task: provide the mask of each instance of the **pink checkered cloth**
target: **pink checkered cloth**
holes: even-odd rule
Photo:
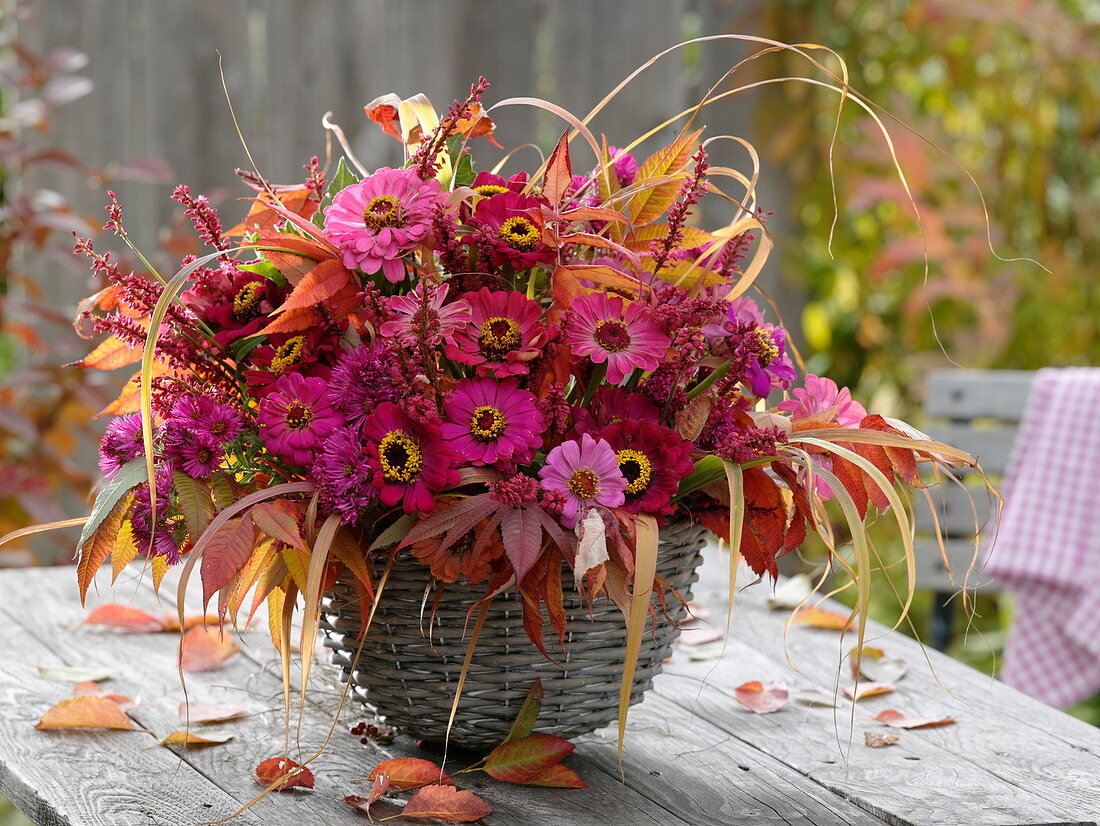
[[[1100,692],[1100,368],[1047,369],[1037,371],[1001,489],[1006,501],[985,570],[1016,596],[1016,610],[1003,661],[1002,680],[1019,690],[1050,705],[1062,708]]]

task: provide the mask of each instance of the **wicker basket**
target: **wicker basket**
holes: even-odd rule
[[[593,731],[616,719],[626,633],[622,612],[608,599],[598,599],[590,611],[582,604],[569,575],[563,578],[567,619],[566,651],[562,653],[553,632],[547,627],[547,648],[559,664],[547,661],[527,637],[515,596],[506,592],[493,601],[476,648],[451,734],[452,743],[472,748],[496,745],[504,739],[533,680],[541,678],[545,694],[536,730],[570,738]],[[471,607],[484,591],[468,590],[456,583],[445,589],[429,639],[423,635],[421,619],[428,576],[428,568],[405,554],[395,564],[353,675],[350,666],[358,648],[359,608],[353,584],[339,580],[326,595],[322,625],[335,662],[353,682],[355,696],[382,716],[386,723],[413,736],[437,741],[444,738],[454,693],[469,643],[463,637]],[[662,529],[657,572],[687,601],[705,541],[705,529],[679,520]],[[630,702],[639,703],[670,652],[686,610],[680,600],[668,599],[667,610],[675,625],[665,620],[659,610],[656,632],[644,636]]]

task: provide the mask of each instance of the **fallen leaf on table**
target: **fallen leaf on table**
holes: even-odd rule
[[[238,648],[229,635],[219,628],[196,627],[186,632],[182,640],[182,666],[184,671],[195,672],[211,670],[219,666],[238,652]]]
[[[344,798],[344,802],[360,810],[369,814],[369,809],[371,805],[379,800],[391,786],[388,775],[378,775],[375,779],[372,788],[367,798],[356,795],[349,795]]]
[[[768,597],[768,602],[771,607],[776,609],[793,610],[797,608],[811,595],[813,586],[810,578],[802,573],[784,580],[775,587],[772,596]]]
[[[713,645],[691,651],[689,655],[689,660],[693,662],[701,662],[719,659],[724,655],[723,645]]]
[[[782,681],[773,681],[766,687],[759,681],[751,681],[741,685],[735,689],[735,698],[744,707],[752,712],[760,714],[776,712],[786,705],[789,695],[787,687]]]
[[[907,664],[905,660],[889,655],[882,649],[865,645],[862,650],[862,656],[857,668],[857,655],[858,647],[852,649],[849,653],[849,661],[853,679],[863,678],[875,682],[896,683],[908,672]]]
[[[162,626],[162,630],[167,631],[179,632],[181,630],[187,631],[195,627],[202,625],[216,628],[221,626],[221,620],[216,615],[208,614],[199,614],[189,615],[185,617],[182,629],[177,615],[171,614],[165,614],[161,620]]]
[[[865,745],[872,748],[879,748],[889,746],[894,744],[901,738],[896,734],[884,734],[877,732],[866,731],[865,734]]]
[[[830,630],[851,630],[854,626],[854,621],[851,616],[834,611],[817,607],[808,607],[800,609],[793,620],[797,623],[808,625],[815,628]]]
[[[150,614],[143,610],[122,604],[110,603],[98,607],[91,611],[84,620],[84,624],[106,626],[138,633],[152,633],[162,631],[164,627],[161,619]]]
[[[81,681],[74,684],[72,692],[74,696],[102,696],[102,690],[96,681]]]
[[[450,822],[471,822],[482,819],[492,813],[493,809],[486,801],[467,790],[459,790],[452,786],[434,785],[422,788],[415,793],[402,811],[400,817],[433,818]]]
[[[836,696],[827,692],[817,689],[796,689],[791,692],[791,699],[803,705],[836,708],[837,706],[837,700]]]
[[[441,767],[435,763],[426,759],[409,757],[389,759],[381,762],[372,770],[366,779],[370,781],[375,781],[382,776],[388,777],[389,786],[395,790],[402,791],[427,784],[453,785],[453,781],[444,775]]]
[[[845,687],[844,691],[847,696],[855,702],[868,698],[882,695],[894,692],[894,686],[888,683],[870,682],[863,682],[855,686]]]
[[[59,682],[71,682],[76,683],[93,681],[94,682],[110,679],[114,676],[115,672],[107,668],[81,667],[38,667],[38,674],[43,679]]]
[[[555,764],[526,781],[523,785],[557,788],[588,788],[587,784],[571,769],[561,764]]]
[[[253,709],[243,706],[237,706],[225,704],[194,702],[180,704],[178,708],[178,715],[181,721],[193,723],[215,723],[224,722],[240,718],[253,713]]]
[[[103,697],[82,696],[68,698],[59,702],[45,713],[35,727],[40,730],[78,728],[99,728],[121,730],[136,730],[132,722],[114,701]]]
[[[950,725],[956,722],[953,718],[948,717],[942,718],[910,718],[893,709],[886,709],[879,713],[874,719],[894,728],[911,729],[930,728]]]
[[[683,629],[680,634],[679,641],[683,644],[694,646],[703,645],[721,640],[725,635],[723,631],[719,629],[702,627],[692,627]]]
[[[287,757],[265,759],[255,768],[255,781],[263,786],[271,787],[273,791],[282,791],[295,787],[314,788],[315,779],[311,770]]]
[[[225,743],[233,738],[233,734],[221,729],[207,728],[188,731],[176,731],[169,734],[159,741],[158,745],[204,746]]]
[[[505,782],[523,784],[559,762],[574,751],[575,745],[564,739],[550,734],[532,734],[525,737],[504,743],[493,749],[485,759],[483,770],[493,778]]]

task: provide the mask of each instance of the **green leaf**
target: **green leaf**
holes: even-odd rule
[[[97,682],[113,678],[115,673],[112,669],[91,667],[37,667],[39,678],[57,682],[84,682],[89,681]]]
[[[174,470],[172,474],[174,486],[178,495],[179,506],[184,518],[189,536],[195,542],[209,524],[213,516],[213,506],[209,487],[204,483],[194,479],[180,471]]]
[[[562,738],[547,734],[532,734],[520,739],[509,741],[497,747],[486,757],[483,770],[493,778],[504,782],[515,783],[523,783],[535,777],[570,754],[575,748],[573,744]]]
[[[239,363],[245,360],[248,355],[267,340],[267,336],[263,335],[256,335],[236,340],[229,345],[229,349],[234,361]]]
[[[454,170],[453,187],[468,186],[472,183],[476,175],[474,168],[471,153],[462,150],[465,142],[464,136],[456,135],[447,140],[447,147],[450,155],[452,166]]]
[[[247,264],[240,264],[235,267],[239,270],[259,275],[269,279],[281,285],[286,284],[286,279],[276,266],[265,260],[258,260]]]
[[[544,696],[544,692],[540,677],[536,679],[530,688],[505,741],[505,743],[521,739],[531,734],[541,707],[541,702]]]
[[[78,549],[83,548],[95,531],[104,521],[124,495],[137,486],[148,481],[145,456],[140,456],[130,461],[121,468],[106,487],[98,495],[93,506],[88,520],[85,524],[77,545]]]

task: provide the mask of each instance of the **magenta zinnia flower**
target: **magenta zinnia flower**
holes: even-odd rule
[[[541,322],[542,310],[538,303],[517,292],[511,291],[491,291],[487,287],[473,293],[466,293],[463,297],[470,308],[469,323],[447,339],[446,356],[459,363],[475,365],[479,375],[505,376],[527,374],[529,362],[538,357],[546,340],[546,331]]]
[[[615,451],[609,443],[602,439],[594,439],[590,434],[583,434],[580,441],[572,440],[565,442],[551,450],[539,473],[543,489],[561,499],[561,523],[569,528],[574,527],[582,508],[586,511],[593,506],[618,507],[624,503],[627,480],[623,477]]]
[[[492,264],[497,267],[507,264],[518,270],[529,268],[538,264],[548,264],[555,259],[556,251],[543,243],[541,229],[528,211],[540,209],[546,206],[546,200],[509,191],[479,200],[468,222],[478,230],[469,239],[474,242],[485,245],[491,252]]]
[[[312,466],[310,474],[320,493],[322,503],[328,512],[340,514],[343,524],[353,524],[359,521],[363,509],[369,507],[377,494],[372,482],[372,472],[368,463],[367,452],[358,428],[339,427],[329,435]]]
[[[394,338],[403,346],[414,347],[422,343],[433,346],[452,337],[469,323],[470,309],[467,303],[461,298],[445,304],[450,284],[434,285],[421,281],[411,293],[387,298],[387,306],[395,315],[394,319],[381,325],[380,334],[386,338]]]
[[[616,387],[605,386],[597,390],[588,408],[578,407],[574,409],[575,429],[577,433],[592,433],[605,426],[626,420],[638,421],[658,424],[660,420],[660,412],[656,404],[646,395],[639,393],[632,393]]]
[[[596,364],[607,363],[607,381],[617,385],[636,368],[648,371],[656,368],[670,341],[654,321],[648,308],[640,300],[626,304],[622,298],[604,293],[592,293],[574,301],[570,308],[570,319],[563,333],[562,343],[571,347],[574,354],[588,357]]]
[[[674,431],[650,422],[624,420],[601,429],[596,435],[610,444],[615,451],[619,468],[626,481],[624,508],[633,513],[666,514],[672,511],[670,500],[678,489],[680,481],[694,470],[694,463],[689,458],[694,446]]]
[[[262,439],[268,449],[284,458],[290,464],[308,467],[325,438],[337,427],[343,424],[343,420],[326,396],[327,384],[323,379],[292,373],[280,377],[274,386],[274,390],[259,403],[258,416]]]
[[[400,503],[407,513],[432,511],[435,502],[434,493],[459,483],[459,475],[455,465],[456,456],[443,440],[439,423],[416,421],[394,403],[386,402],[379,406],[363,425],[363,435],[367,443],[368,458],[373,475],[373,483],[382,502],[391,507]]]
[[[434,210],[443,200],[440,183],[435,179],[422,180],[415,171],[381,168],[360,183],[350,185],[336,194],[332,204],[325,209],[325,235],[341,250],[344,266],[371,274],[381,271],[388,281],[396,283],[405,279],[405,268],[401,255],[425,242],[429,235]]]
[[[517,193],[521,193],[528,183],[528,175],[525,171],[517,173],[507,180],[501,176],[484,170],[478,172],[470,186],[477,195],[484,197],[488,197],[510,191]]]
[[[540,434],[544,428],[544,422],[536,407],[536,398],[532,393],[519,389],[514,381],[499,382],[489,377],[459,381],[455,391],[445,405],[446,420],[442,426],[442,434],[449,444],[475,465],[490,465],[500,461],[509,461],[521,464],[529,462],[535,449],[541,446]]]
[[[793,413],[793,418],[819,418],[824,414],[829,414],[828,421],[837,423],[842,427],[857,427],[866,416],[866,411],[860,403],[852,399],[850,391],[847,387],[839,389],[835,382],[828,378],[807,374],[805,379],[804,388],[797,388],[792,391],[794,398],[782,401],[777,409]]]

